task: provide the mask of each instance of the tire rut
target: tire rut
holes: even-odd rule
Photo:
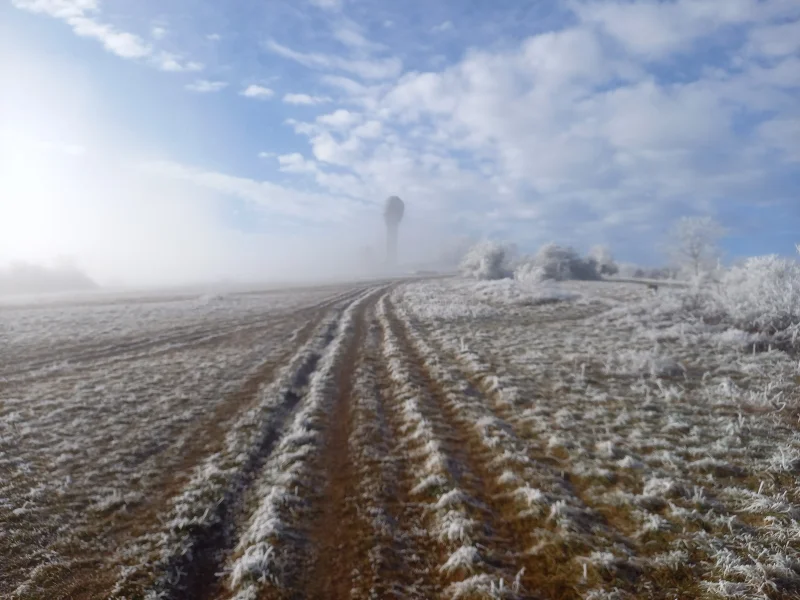
[[[177,328],[173,333],[153,339],[133,339],[108,345],[92,344],[83,347],[61,348],[42,357],[41,352],[35,361],[24,358],[5,364],[0,376],[5,379],[21,376],[50,367],[60,362],[66,362],[70,372],[81,369],[88,363],[96,363],[100,361],[109,365],[143,356],[156,357],[191,348],[219,344],[234,339],[238,336],[267,331],[276,325],[276,321],[284,323],[306,315],[312,316],[324,312],[338,303],[344,302],[357,296],[361,289],[357,289],[333,296],[314,305],[290,312],[280,312],[264,318],[263,314],[245,321],[228,321],[219,326],[222,331],[197,330],[197,326]],[[45,376],[59,375],[61,370],[57,368],[53,371],[47,370]]]
[[[78,528],[70,537],[87,541],[76,547],[70,540],[54,545],[53,551],[66,558],[81,555],[80,561],[62,564],[61,568],[53,567],[47,574],[47,587],[56,586],[59,591],[59,597],[85,599],[107,596],[115,584],[116,572],[107,566],[109,549],[123,549],[136,543],[137,539],[157,529],[170,504],[186,484],[196,466],[206,457],[222,450],[228,426],[241,414],[251,409],[256,402],[260,390],[274,380],[279,369],[308,342],[315,328],[319,326],[325,314],[320,313],[296,330],[292,336],[293,344],[254,369],[241,386],[214,407],[211,413],[192,425],[167,452],[154,456],[155,463],[149,471],[159,472],[159,478],[147,483],[147,488],[157,493],[147,494],[145,502],[127,507],[125,511],[115,511],[92,520],[87,526]]]
[[[354,538],[345,525],[358,520],[349,499],[357,479],[355,469],[350,463],[351,420],[352,416],[355,366],[362,348],[367,325],[365,314],[377,295],[385,291],[385,286],[364,294],[347,309],[330,348],[311,382],[307,396],[265,468],[261,483],[253,489],[259,505],[250,514],[249,525],[243,530],[228,570],[231,575],[230,584],[237,597],[281,598],[334,597],[341,590],[349,589],[348,582],[338,577],[340,565],[357,562],[358,550]]]
[[[430,559],[440,551],[421,530],[425,516],[421,506],[411,501],[410,466],[400,441],[398,407],[389,381],[373,301],[356,325],[353,341],[344,360],[347,370],[339,374],[338,400],[332,413],[330,429],[322,453],[321,472],[326,473],[325,491],[318,501],[322,508],[310,526],[309,542],[312,558],[305,572],[304,585],[289,596],[293,598],[326,599],[334,600],[380,598],[429,598],[436,585],[430,582],[435,566]]]
[[[189,538],[181,543],[183,549],[172,553],[171,557],[159,560],[158,571],[163,574],[155,588],[163,598],[202,599],[217,597],[222,594],[224,582],[220,577],[225,557],[229,555],[239,529],[250,512],[249,505],[255,502],[253,486],[270,455],[292,420],[305,395],[311,380],[325,351],[334,338],[334,326],[342,316],[327,325],[323,324],[329,313],[319,308],[315,320],[309,321],[297,334],[291,351],[284,352],[284,357],[290,359],[288,364],[282,367],[283,375],[272,374],[267,380],[252,380],[241,396],[251,398],[244,404],[256,407],[260,413],[266,409],[257,407],[259,396],[270,402],[267,414],[258,418],[262,430],[255,433],[257,439],[241,448],[246,452],[246,461],[237,467],[237,476],[222,490],[222,496],[200,518],[203,524],[189,529]],[[230,435],[230,418],[217,427],[223,437]],[[311,337],[324,335],[315,349]],[[349,300],[337,299],[332,305],[345,305]],[[118,588],[117,596],[125,595],[125,588]],[[279,397],[274,400],[269,399],[270,393],[278,393]],[[246,413],[244,406],[238,413]]]
[[[437,506],[450,497],[458,498],[465,493],[468,500],[456,500],[468,504],[468,515],[479,524],[472,548],[480,550],[469,559],[484,566],[485,573],[464,579],[462,573],[472,574],[475,567],[466,566],[461,569],[448,569],[448,565],[457,559],[466,546],[455,552],[438,570],[444,574],[441,583],[449,595],[487,594],[491,592],[500,598],[532,598],[536,596],[526,594],[520,583],[521,573],[518,558],[527,551],[521,529],[525,524],[516,519],[509,519],[504,501],[500,499],[495,484],[497,470],[482,450],[476,433],[465,423],[464,418],[448,398],[446,392],[408,337],[407,325],[398,318],[388,302],[387,318],[389,329],[398,342],[400,352],[408,363],[409,373],[430,398],[432,411],[424,415],[431,425],[434,436],[440,441],[456,486],[451,492],[438,497]],[[440,562],[447,556],[442,553]]]
[[[513,401],[524,383],[519,376],[513,376],[511,387],[499,386],[496,374],[503,370],[488,357],[480,357],[473,351],[469,351],[468,357],[459,354],[452,348],[444,348],[440,342],[433,341],[430,345],[438,360],[442,358],[454,377],[462,380],[464,393],[473,397],[484,407],[486,413],[508,428],[511,438],[517,440],[517,445],[535,468],[543,486],[548,482],[557,482],[562,494],[577,511],[591,535],[597,540],[603,540],[604,549],[622,547],[633,565],[636,561],[635,545],[625,532],[619,529],[586,500],[580,486],[575,484],[577,478],[570,473],[569,465],[546,450],[541,440],[534,438],[519,424]],[[565,598],[575,597],[587,584],[585,573],[582,580],[574,567],[576,559],[581,561],[593,547],[585,543],[561,544],[544,554],[536,553],[525,558],[526,574],[523,580],[528,588],[546,591],[546,597]],[[623,589],[632,589],[631,584],[637,573],[636,568],[619,568],[619,576],[613,583]],[[502,486],[496,486],[495,493],[506,506],[510,515],[516,510],[514,500],[503,493]],[[529,519],[529,528],[542,528],[548,523]],[[426,344],[431,335],[429,330],[420,340]]]
[[[352,586],[352,571],[363,563],[363,524],[359,517],[356,495],[360,485],[356,457],[351,455],[350,443],[353,435],[355,406],[354,389],[357,368],[363,361],[363,354],[368,326],[367,317],[368,307],[363,307],[355,317],[354,330],[336,375],[338,385],[336,401],[331,412],[327,438],[322,450],[320,470],[327,475],[325,490],[319,500],[322,510],[311,526],[309,543],[315,555],[306,569],[305,586],[299,597],[307,598],[349,599]]]

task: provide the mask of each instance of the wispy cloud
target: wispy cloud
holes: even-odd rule
[[[297,191],[268,181],[260,181],[248,178],[234,176],[211,170],[206,170],[174,162],[165,161],[141,164],[140,168],[149,173],[163,177],[179,180],[226,195],[233,196],[276,214],[299,218],[313,222],[340,222],[360,206],[345,198],[340,198],[333,202],[330,195]]]
[[[790,2],[774,1],[740,0],[725,2],[681,0],[674,2],[649,2],[623,3],[606,0],[601,1],[573,3],[576,14],[585,23],[595,25],[631,52],[650,59],[661,59],[673,54],[687,54],[693,51],[695,43],[704,36],[723,31],[727,28],[798,15],[797,5]]]
[[[333,11],[338,11],[342,9],[343,0],[309,0],[310,4],[324,10]]]
[[[151,28],[150,32],[152,37],[157,40],[160,40],[166,37],[169,31],[163,26],[156,25]]]
[[[71,26],[77,35],[94,39],[100,41],[107,50],[123,58],[142,58],[150,55],[153,51],[151,46],[146,43],[137,35],[118,30],[110,25],[101,23],[93,19],[82,16],[73,16],[66,19],[67,23]]]
[[[265,100],[270,98],[275,95],[273,90],[259,85],[252,84],[248,86],[240,92],[240,95],[249,98],[261,100]]]
[[[211,93],[220,91],[228,86],[228,83],[223,81],[197,80],[194,82],[186,85],[185,88],[189,91],[200,93]]]
[[[327,70],[339,70],[349,72],[365,79],[383,79],[395,77],[402,71],[402,61],[396,57],[367,59],[353,59],[332,55],[317,53],[306,53],[297,51],[271,40],[265,44],[267,49],[283,57],[294,61],[306,67]]]
[[[431,32],[436,33],[440,33],[453,30],[454,26],[451,21],[447,20],[431,28]]]
[[[291,173],[315,173],[317,170],[316,163],[313,161],[305,159],[300,153],[292,153],[290,154],[278,156],[279,167],[281,171]]]
[[[543,235],[580,243],[596,236],[622,235],[639,242],[683,211],[725,211],[728,204],[792,196],[783,181],[796,176],[799,128],[796,97],[800,79],[800,6],[787,0],[569,0],[507,8],[482,4],[467,12],[454,0],[442,4],[420,16],[416,8],[387,4],[367,16],[359,3],[324,0],[303,1],[255,29],[242,22],[268,7],[241,11],[211,0],[199,0],[204,17],[189,21],[160,8],[158,14],[146,14],[151,3],[129,3],[137,10],[111,12],[98,0],[11,0],[19,8],[60,19],[78,35],[99,41],[91,46],[164,71],[187,74],[169,83],[198,94],[220,92],[232,81],[234,89],[202,107],[237,130],[243,173],[258,156],[270,182],[238,176],[234,167],[198,169],[176,161],[161,164],[159,177],[180,180],[215,196],[240,199],[264,212],[315,222],[347,218],[331,208],[343,198],[355,205],[374,203],[392,190],[408,199],[416,214],[440,216],[458,228],[516,231],[528,239]],[[270,104],[258,115],[266,127],[253,127],[251,111],[237,110],[236,94],[252,100],[281,99],[283,106]],[[86,139],[68,131],[57,134],[64,139]],[[280,84],[268,77],[280,73]]]
[[[541,230],[564,236],[567,222],[594,236],[604,228],[634,227],[642,232],[686,209],[686,198],[693,198],[693,210],[710,210],[724,200],[757,190],[772,167],[764,157],[781,156],[787,163],[798,159],[795,140],[798,125],[784,90],[800,80],[790,74],[797,46],[794,33],[800,21],[786,22],[787,13],[743,0],[737,10],[726,4],[722,15],[689,2],[671,4],[639,3],[631,13],[616,13],[617,2],[581,3],[578,22],[573,26],[529,36],[507,50],[474,49],[459,62],[438,72],[408,73],[396,82],[369,85],[329,74],[321,79],[347,95],[353,108],[320,116],[312,123],[290,122],[296,133],[307,136],[315,161],[313,170],[293,158],[293,172],[311,175],[320,187],[361,198],[382,189],[414,189],[417,201],[454,209],[463,215],[492,209],[510,222],[535,214]],[[773,63],[741,62],[731,71],[700,70],[688,81],[677,81],[649,72],[650,61],[680,57],[698,36],[718,34],[726,41],[725,26],[748,22],[755,29],[744,40],[751,53],[772,57]],[[272,50],[311,67],[333,69],[333,59],[295,52],[273,44]],[[615,218],[578,223],[566,214],[610,215]]]
[[[201,71],[205,68],[203,64],[195,61],[186,61],[181,57],[171,53],[163,52],[153,57],[153,62],[160,70],[168,72],[196,72]]]
[[[317,122],[335,129],[348,129],[357,123],[361,121],[361,115],[349,111],[344,109],[338,109],[332,113],[321,116],[317,118]]]
[[[113,25],[100,20],[100,0],[11,0],[13,7],[59,19],[67,23],[76,35],[99,41],[107,51],[126,59],[145,59],[150,64],[161,70],[171,72],[199,71],[204,67],[201,63],[185,59],[175,54],[158,50],[139,35],[121,30]],[[153,26],[150,31],[153,40],[160,40],[166,36],[167,28],[160,26]]]
[[[295,105],[306,105],[310,106],[330,102],[331,98],[323,96],[315,96],[299,93],[286,93],[283,98],[284,103]]]
[[[385,45],[373,42],[366,38],[361,27],[351,20],[347,19],[341,19],[333,26],[333,34],[334,38],[343,44],[353,49],[364,52],[373,52],[385,49]]]

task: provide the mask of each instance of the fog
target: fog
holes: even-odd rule
[[[31,294],[57,292],[67,292],[92,290],[97,288],[97,284],[83,272],[73,265],[66,264],[47,266],[19,262],[0,268],[0,294]]]
[[[102,154],[34,143],[18,137],[14,142],[16,153],[6,153],[0,171],[3,202],[0,206],[0,268],[9,273],[22,273],[12,263],[36,264],[42,280],[66,281],[48,266],[61,257],[68,257],[71,269],[106,287],[157,287],[224,282],[268,283],[275,282],[325,281],[384,274],[385,227],[382,215],[383,198],[376,198],[374,203],[348,203],[345,210],[313,212],[316,207],[264,206],[270,195],[262,189],[254,199],[242,198],[242,190],[234,189],[237,196],[196,181],[194,177],[177,178],[152,165],[158,164],[106,149]],[[405,269],[452,262],[444,259],[451,246],[434,221],[410,199],[408,215],[400,227],[400,267]],[[21,287],[50,290],[51,286],[20,283]],[[6,281],[18,281],[16,275]]]
[[[256,282],[329,280],[382,274],[385,241],[381,199],[346,218],[326,223],[302,223],[263,211],[261,207],[223,197],[190,184],[154,176],[137,167],[126,168],[84,155],[79,157],[52,155],[37,164],[28,156],[27,165],[38,164],[29,178],[14,173],[14,203],[4,203],[0,211],[0,268],[15,260],[47,266],[60,256],[69,257],[75,270],[80,269],[90,278],[105,286],[167,286],[218,282]],[[400,228],[400,265],[426,263],[441,257],[440,251],[423,240],[438,239],[420,219],[409,218]],[[9,197],[9,189],[3,189],[3,197]]]
[[[214,172],[206,165],[177,163],[182,157],[169,155],[136,137],[136,132],[120,124],[116,115],[108,114],[101,92],[95,88],[86,66],[15,40],[0,40],[0,64],[8,80],[16,83],[0,92],[0,264],[7,282],[19,281],[21,264],[29,265],[22,271],[39,273],[33,279],[65,281],[54,266],[66,259],[73,271],[104,287],[157,287],[224,282],[261,283],[329,280],[381,274],[385,245],[382,211],[385,197],[398,193],[407,204],[407,214],[400,228],[399,261],[401,266],[437,263],[452,246],[440,221],[401,189],[388,188],[374,198],[361,201],[262,183],[270,176],[252,172],[246,177],[231,177]],[[49,284],[20,283],[8,287],[52,288]]]

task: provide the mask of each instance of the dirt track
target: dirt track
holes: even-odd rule
[[[610,404],[606,413],[590,411],[602,394],[623,393],[613,377],[583,366],[580,377],[558,373],[565,366],[552,354],[546,371],[528,372],[499,340],[467,349],[463,335],[480,338],[514,322],[485,322],[484,330],[442,327],[403,306],[409,284],[382,284],[334,291],[292,310],[208,324],[208,330],[120,344],[112,362],[99,364],[102,347],[82,347],[54,373],[40,358],[41,377],[11,362],[0,409],[5,417],[25,409],[30,429],[0,438],[9,476],[1,491],[0,596],[31,598],[169,598],[220,599],[469,598],[696,597],[710,592],[697,579],[715,577],[713,545],[694,541],[692,530],[721,536],[737,517],[750,529],[768,523],[721,502],[727,487],[755,488],[750,471],[717,465],[718,485],[707,479],[705,524],[681,532],[679,518],[696,502],[663,479],[661,497],[653,497],[654,478],[641,480],[637,467],[661,446],[642,444],[635,460],[607,441],[591,419],[616,418],[635,406]],[[527,331],[579,326],[603,312],[603,305],[565,306],[524,307]],[[798,588],[783,579],[766,597],[787,599]],[[585,403],[586,425],[571,425],[576,401]],[[673,400],[676,418],[691,418]],[[582,436],[589,440],[592,451],[581,450]],[[52,354],[54,360],[70,355],[66,349]],[[552,418],[552,432],[545,435],[543,425]],[[572,430],[574,441],[557,437]],[[582,397],[568,391],[580,384]],[[58,393],[64,401],[45,401]]]

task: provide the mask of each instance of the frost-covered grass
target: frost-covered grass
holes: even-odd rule
[[[488,413],[482,419],[464,406],[462,413],[482,428],[501,420],[527,449],[511,446],[498,466],[500,485],[517,487],[517,498],[534,506],[550,505],[543,519],[565,519],[566,540],[558,541],[558,528],[535,526],[527,531],[541,537],[539,548],[571,548],[564,559],[571,566],[572,580],[584,597],[698,597],[789,598],[800,594],[800,536],[799,517],[800,420],[800,366],[794,354],[762,342],[771,338],[763,327],[749,327],[730,312],[713,319],[693,304],[688,290],[649,292],[641,286],[618,283],[566,282],[558,287],[579,297],[553,304],[533,305],[477,300],[481,283],[441,282],[437,293],[449,299],[446,305],[472,307],[468,320],[462,312],[427,307],[430,288],[407,286],[397,293],[398,301],[415,324],[441,382],[456,382],[465,377],[479,386],[489,403],[475,406]],[[578,499],[562,503],[544,486],[545,478],[518,470],[531,456],[565,475]],[[793,289],[787,285],[784,298],[764,302],[750,295],[759,315],[780,314]],[[600,516],[610,529],[569,527],[570,517],[584,512]],[[495,453],[499,461],[506,443],[498,439]]]
[[[99,314],[97,347],[81,339],[52,353],[45,342],[52,323],[34,320],[15,339],[21,355],[40,356],[35,370],[18,360],[0,383],[0,470],[11,475],[0,480],[0,551],[2,596],[39,598],[58,593],[124,597],[187,597],[199,590],[236,598],[312,596],[329,583],[331,597],[548,598],[792,598],[800,596],[800,364],[794,348],[781,333],[722,309],[714,288],[650,291],[642,285],[604,281],[522,282],[454,279],[395,282],[391,293],[353,289],[300,294],[291,302],[207,298],[174,313]],[[781,315],[785,305],[775,299],[768,314]],[[112,319],[125,320],[115,339]],[[326,307],[302,309],[328,298]],[[96,351],[117,348],[108,359]]]
[[[410,306],[412,310],[432,319],[466,319],[498,317],[512,318],[521,308],[543,304],[575,299],[579,296],[578,292],[565,289],[562,285],[553,283],[528,283],[507,279],[488,281],[475,281],[454,278],[409,284],[402,289],[407,289],[414,299]]]
[[[741,329],[763,332],[769,334],[781,333],[795,340],[800,332],[800,265],[797,261],[773,256],[749,258],[743,265],[735,267],[724,274],[716,294],[722,310]]]
[[[121,354],[146,354],[150,349],[195,344],[203,339],[248,330],[254,326],[268,324],[272,320],[342,291],[310,289],[292,293],[284,292],[179,296],[158,296],[139,298],[129,296],[96,298],[92,301],[78,302],[0,305],[0,343],[4,360],[0,362],[0,377],[28,373],[37,376],[43,371],[61,370],[77,363],[109,360]]]
[[[267,383],[291,357],[296,333],[309,324],[310,313],[294,313],[349,290],[306,291],[292,298],[282,293],[220,299],[212,301],[183,300],[172,303],[127,301],[121,304],[0,308],[4,338],[0,374],[0,558],[4,577],[0,578],[0,596],[41,597],[55,580],[62,590],[81,589],[81,578],[90,578],[108,594],[116,581],[129,579],[147,581],[158,575],[152,566],[180,546],[183,534],[213,517],[213,511],[180,509],[183,504],[200,507],[216,496],[213,485],[225,486],[237,469],[230,459],[251,449],[253,433],[270,415],[252,410],[258,388],[244,385],[262,370]]]

